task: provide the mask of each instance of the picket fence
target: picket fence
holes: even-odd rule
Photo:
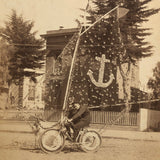
[[[115,125],[128,126],[138,126],[139,124],[139,113],[134,112],[130,112],[129,115],[130,116],[125,116],[125,114],[121,115],[121,113],[119,112],[103,111],[90,111],[91,117],[91,123],[94,124],[109,124],[109,125],[113,123],[113,121]],[[57,121],[59,120],[61,116],[61,112],[56,110],[50,111],[52,110],[46,110],[44,113],[45,118],[49,121]]]

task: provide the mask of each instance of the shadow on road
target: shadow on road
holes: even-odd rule
[[[24,142],[13,141],[12,143],[6,145],[2,145],[1,144],[0,149],[10,149],[23,150],[36,153],[43,153],[45,154],[40,148],[37,144],[31,144]],[[64,153],[80,152],[83,152],[78,146],[74,145],[66,145],[61,152]]]

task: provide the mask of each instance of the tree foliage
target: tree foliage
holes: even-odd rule
[[[16,11],[12,9],[12,12],[8,19],[5,23],[5,27],[0,30],[1,35],[6,41],[7,39],[8,44],[14,46],[14,54],[10,57],[9,71],[12,80],[18,80],[24,76],[35,77],[35,69],[40,68],[43,66],[44,55],[42,50],[44,41],[41,39],[37,39],[36,36],[36,32],[32,32],[33,27],[34,25],[33,21],[29,21],[24,19],[22,15],[17,15]]]
[[[153,91],[154,98],[160,98],[160,62],[158,62],[156,66],[153,70],[153,77],[149,79],[148,83],[147,84],[149,88]]]
[[[9,87],[8,86],[8,82],[10,78],[8,67],[9,67],[9,63],[12,53],[13,55],[14,49],[14,48],[6,43],[7,42],[1,39],[0,42],[0,87],[5,88]]]

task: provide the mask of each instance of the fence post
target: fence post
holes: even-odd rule
[[[146,131],[148,129],[149,121],[149,111],[150,110],[146,109],[141,108],[140,111],[140,131]]]

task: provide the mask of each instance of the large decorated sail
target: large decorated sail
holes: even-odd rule
[[[116,59],[117,55],[120,48],[121,50],[120,45],[115,46],[114,44],[118,44],[120,43],[118,34],[116,39],[113,33],[117,33],[117,21],[115,20],[116,16],[116,11],[112,16],[104,17],[93,26],[89,28],[86,32],[82,30],[82,33],[79,35],[80,41],[77,45],[78,45],[74,54],[76,55],[74,60],[72,60],[73,65],[72,68],[72,72],[69,76],[70,83],[69,84],[70,86],[67,93],[69,98],[74,98],[74,101],[81,104],[86,104],[89,106],[99,106],[112,105],[118,103],[118,86],[116,80],[117,70]],[[96,16],[95,19],[96,21]]]

